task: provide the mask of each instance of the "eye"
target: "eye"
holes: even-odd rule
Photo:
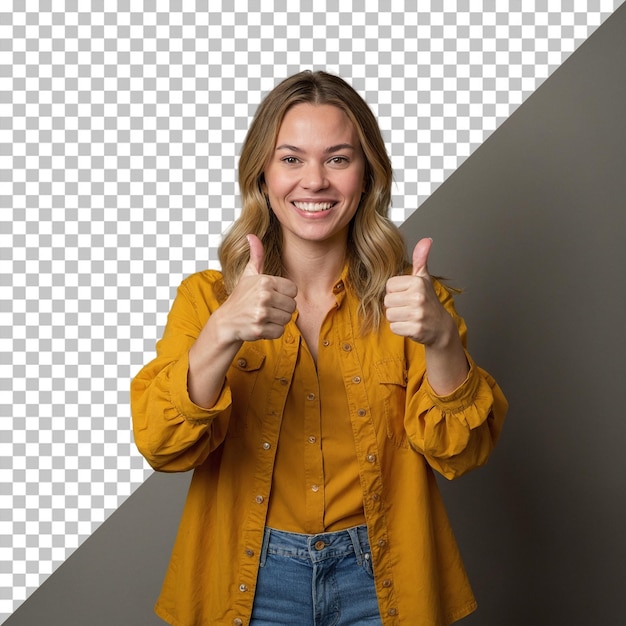
[[[330,163],[334,165],[340,165],[338,166],[346,165],[349,163],[349,159],[347,157],[343,156],[335,156],[330,159]]]
[[[291,156],[287,156],[280,160],[289,165],[294,165],[300,162],[296,157]]]

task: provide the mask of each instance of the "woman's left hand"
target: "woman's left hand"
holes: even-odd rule
[[[415,246],[412,257],[413,267],[411,275],[396,276],[387,280],[385,300],[386,316],[390,324],[390,328],[395,334],[409,338],[425,346],[427,376],[432,389],[439,395],[444,395],[452,392],[465,380],[469,371],[469,366],[456,323],[437,297],[427,265],[428,257],[433,242],[429,237],[421,240]]]
[[[445,309],[436,295],[428,269],[427,262],[433,239],[423,238],[416,244],[412,257],[413,267],[411,275],[394,276],[387,281],[384,303],[391,330],[398,335],[408,337],[421,344],[435,347],[440,344],[448,344],[451,333],[457,332],[453,319]]]

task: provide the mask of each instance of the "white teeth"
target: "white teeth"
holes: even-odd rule
[[[299,209],[308,212],[319,212],[328,210],[332,207],[334,203],[326,202],[322,203],[302,202],[293,202],[294,206]]]

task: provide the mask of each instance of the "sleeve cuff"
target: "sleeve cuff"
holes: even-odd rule
[[[435,406],[445,413],[454,414],[467,413],[469,408],[475,405],[476,400],[481,384],[481,377],[479,369],[473,361],[470,355],[466,352],[466,356],[470,369],[464,382],[451,393],[444,395],[436,395],[426,377],[426,392]],[[468,425],[472,428],[479,426],[483,419],[479,419],[478,423],[474,424],[468,420]]]

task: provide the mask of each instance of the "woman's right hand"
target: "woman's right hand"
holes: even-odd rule
[[[243,342],[278,338],[283,334],[285,325],[290,321],[296,305],[297,286],[286,278],[263,274],[264,249],[261,240],[251,233],[248,237],[250,248],[250,259],[238,283],[226,301],[212,314],[189,352],[188,391],[190,399],[199,406],[207,408],[214,406],[223,387],[226,373]]]
[[[297,285],[287,278],[263,274],[264,252],[262,243],[256,235],[251,234],[247,236],[250,247],[250,259],[237,285],[225,303],[214,313],[215,321],[221,325],[223,337],[235,342],[254,341],[261,339],[276,339],[283,334],[285,325],[289,322],[296,307]]]

